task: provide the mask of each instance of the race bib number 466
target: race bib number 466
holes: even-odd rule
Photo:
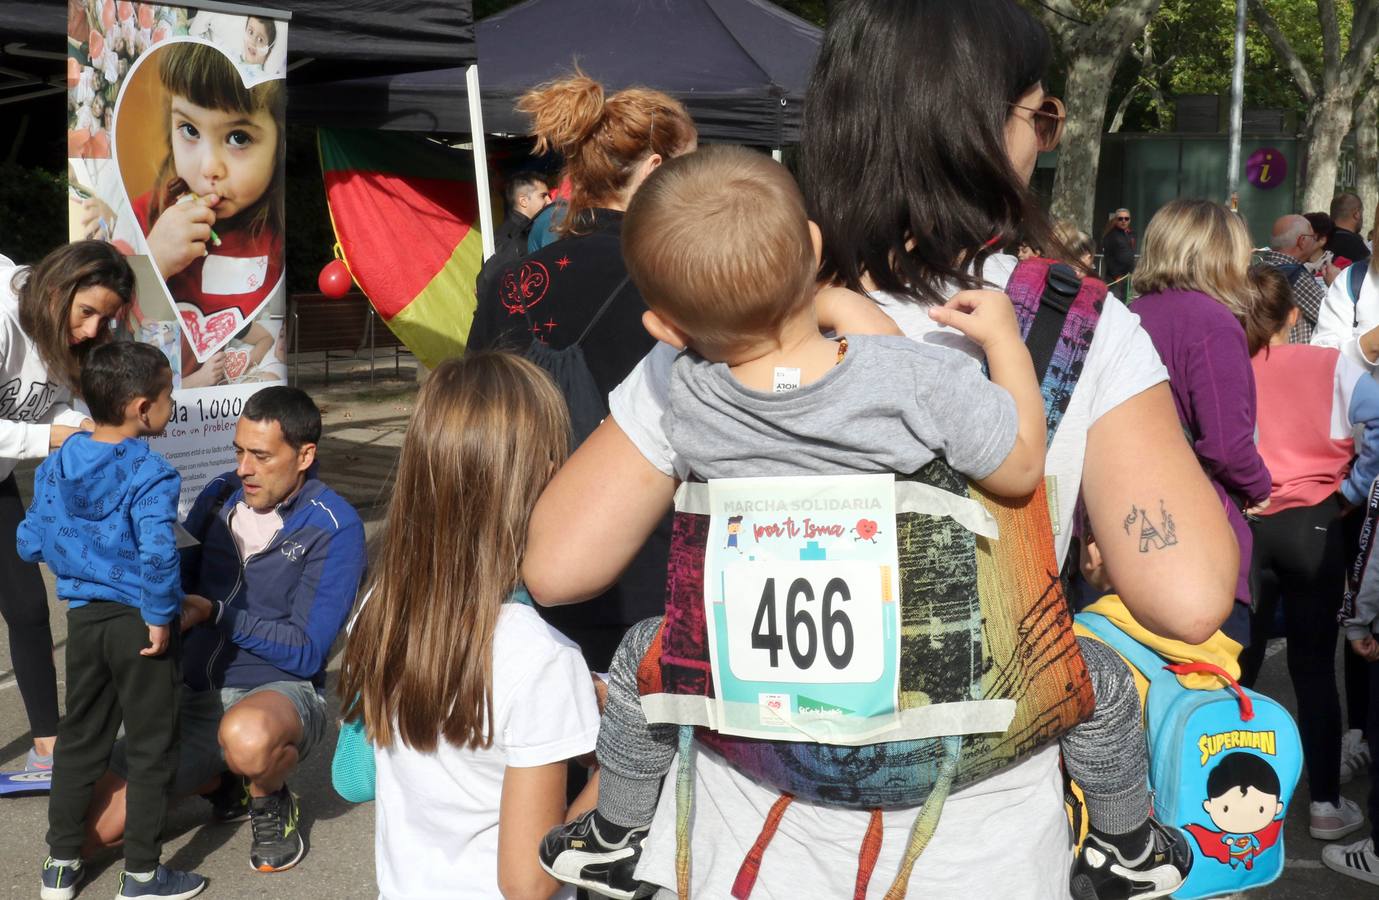
[[[899,629],[894,478],[886,474],[713,480],[707,485],[710,522],[704,581],[717,731],[751,737],[842,744],[868,744],[894,729],[897,719]]]
[[[876,682],[884,674],[885,634],[882,605],[890,588],[888,571],[878,565],[858,562],[805,562],[733,566],[723,572],[728,642],[728,662],[734,676],[743,681],[767,682],[787,680],[812,684]],[[756,596],[756,603],[741,602]]]

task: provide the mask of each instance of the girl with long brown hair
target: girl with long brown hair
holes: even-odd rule
[[[26,760],[26,770],[49,770],[58,722],[56,676],[46,588],[36,564],[21,561],[15,552],[14,533],[25,512],[12,471],[20,460],[43,458],[88,421],[70,407],[71,398],[80,392],[80,369],[89,350],[111,338],[110,321],[125,313],[134,295],[134,275],[123,255],[108,242],[80,241],[57,248],[32,267],[17,267],[0,257],[0,446],[0,529],[7,537],[0,541],[0,611],[7,625],[12,666],[29,721],[33,744]]]
[[[530,115],[538,153],[551,149],[563,155],[571,194],[560,226],[565,237],[526,257],[509,263],[489,280],[478,302],[467,348],[523,348],[555,359],[554,366],[587,366],[599,410],[591,411],[569,396],[576,421],[596,423],[608,414],[604,399],[656,344],[640,324],[646,307],[636,285],[629,282],[620,247],[624,211],[640,185],[664,160],[693,151],[698,144],[696,128],[680,102],[659,91],[631,87],[608,96],[599,83],[577,72],[573,76],[537,87],[522,97],[519,108]],[[653,533],[617,584],[580,610],[548,610],[545,616],[579,643],[591,668],[605,672],[623,632],[635,622],[662,613],[669,528],[668,521]]]
[[[568,419],[561,396],[547,375],[532,363],[504,353],[477,353],[439,365],[422,388],[402,449],[378,571],[348,640],[340,686],[348,720],[362,718],[377,761],[376,857],[379,890],[382,897],[550,896],[558,887],[538,866],[537,847],[546,830],[566,819],[566,760],[594,749],[599,725],[595,693],[578,648],[539,618],[519,580],[528,520],[538,495],[567,454]]]

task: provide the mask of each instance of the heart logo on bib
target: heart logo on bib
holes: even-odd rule
[[[858,539],[870,541],[873,540],[878,532],[878,522],[868,519],[860,519],[856,524],[854,529],[857,533]]]
[[[171,37],[135,58],[120,88],[114,114],[114,159],[137,226],[136,253],[149,256],[154,276],[177,315],[196,362],[205,362],[284,292],[284,246],[281,216],[283,187],[281,142],[285,127],[286,85],[281,75],[265,76],[262,65],[242,63],[246,18],[219,14],[220,18],[190,23],[191,37]],[[247,356],[239,374],[247,371]],[[184,374],[193,367],[185,360]]]

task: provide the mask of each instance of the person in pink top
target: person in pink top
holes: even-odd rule
[[[1353,509],[1364,500],[1379,469],[1379,385],[1366,370],[1333,348],[1286,343],[1299,314],[1285,277],[1276,269],[1260,264],[1250,270],[1257,294],[1243,316],[1256,384],[1258,447],[1272,477],[1268,507],[1252,511],[1253,565],[1257,584],[1272,583],[1273,590],[1259,589],[1250,645],[1242,657],[1242,683],[1252,684],[1259,671],[1277,601],[1283,603],[1288,669],[1299,703],[1297,716],[1310,788],[1310,833],[1315,839],[1336,840],[1363,826],[1364,817],[1358,805],[1340,796],[1341,721],[1335,669],[1338,609],[1344,588],[1344,573],[1355,545]],[[1357,426],[1364,430],[1358,446],[1352,435]]]

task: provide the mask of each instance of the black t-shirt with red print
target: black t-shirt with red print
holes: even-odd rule
[[[580,231],[504,267],[486,287],[485,293],[479,297],[466,349],[508,349],[522,351],[534,337],[559,350],[576,342],[609,295],[627,275],[620,246],[623,212],[597,208],[589,212],[589,224]],[[631,371],[656,343],[642,327],[641,318],[646,307],[635,285],[628,282],[582,343],[586,363],[599,389],[606,397]]]
[[[566,237],[502,268],[479,298],[466,349],[508,349],[521,353],[534,337],[559,350],[576,342],[612,292],[628,276],[620,246],[623,212],[597,208],[589,213],[589,224],[577,235]],[[541,609],[542,617],[579,644],[590,666],[604,672],[624,628],[647,617],[664,614],[664,590],[671,521],[667,515],[612,588],[584,604]],[[655,344],[640,322],[646,307],[635,285],[628,281],[581,344],[587,364],[599,391],[605,396],[625,378]]]

